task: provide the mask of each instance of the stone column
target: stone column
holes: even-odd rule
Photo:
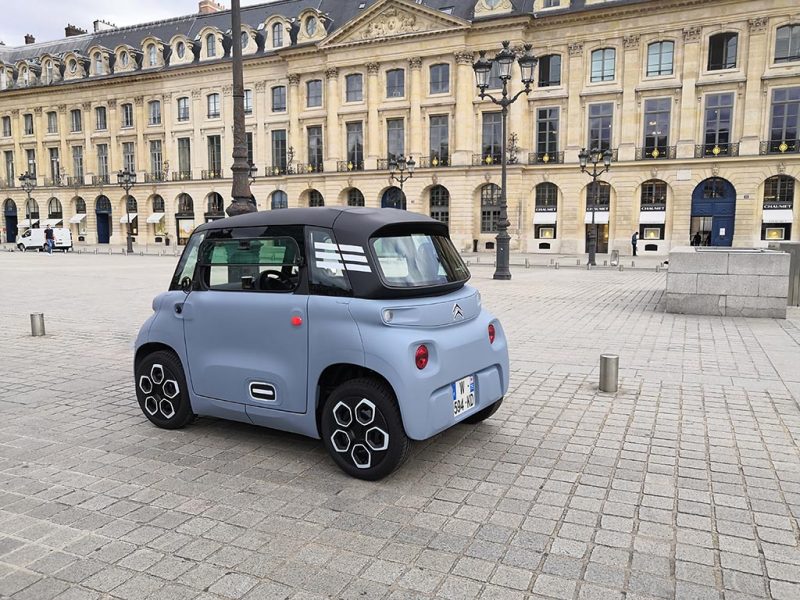
[[[191,122],[193,123],[193,132],[190,143],[190,161],[192,174],[192,178],[200,178],[202,170],[205,169],[203,156],[206,143],[201,131],[201,125],[204,121],[203,117],[205,108],[203,105],[204,96],[201,90],[192,90]],[[175,158],[177,167],[180,168],[177,152]],[[173,200],[173,207],[176,211],[178,206],[174,204],[174,197]]]
[[[13,109],[11,112],[11,119],[14,160],[14,181],[11,183],[16,187],[20,185],[18,178],[27,171],[27,167],[24,150],[22,148],[21,143],[23,126],[21,113],[19,109]],[[5,165],[4,163],[2,177],[6,178]],[[3,154],[3,162],[5,158]],[[25,216],[21,216],[20,220]]]
[[[49,154],[45,149],[43,138],[46,130],[46,124],[42,107],[35,107],[32,112],[33,118],[36,158],[37,181],[38,185],[42,185],[45,179],[50,177],[49,158]],[[43,207],[40,203],[40,213],[45,219],[46,205]]]
[[[167,92],[163,94],[162,103],[162,122],[164,133],[162,144],[162,172],[163,170],[163,161],[169,162],[169,170],[166,181],[170,181],[172,172],[178,165],[173,163],[172,157],[176,143],[172,131],[172,127],[175,120],[175,115],[172,92]],[[147,207],[149,213],[153,205]]]
[[[287,105],[289,120],[289,131],[287,137],[287,149],[294,146],[295,154],[294,162],[306,162],[301,152],[302,146],[302,132],[300,131],[299,114],[299,96],[300,92],[299,88],[300,76],[297,74],[288,74]]]
[[[741,131],[740,155],[758,155],[760,150],[761,124],[763,120],[763,112],[769,109],[771,103],[769,97],[762,96],[761,83],[761,77],[766,59],[770,52],[766,34],[768,17],[757,17],[749,20],[749,39],[747,51],[743,51],[740,56],[742,60],[746,59],[746,79],[744,95],[744,102],[739,101],[735,112],[734,123],[742,123],[743,127]],[[733,141],[737,137],[734,130]]]
[[[62,182],[63,187],[67,185],[69,176],[73,175],[72,162],[70,147],[67,141],[67,137],[69,129],[69,124],[66,118],[66,104],[60,104],[57,108],[57,118],[60,141],[59,149],[61,166],[64,170],[64,176]],[[69,203],[69,199],[62,199],[62,205],[65,209],[64,211],[65,219],[68,219],[66,207]]]
[[[257,127],[253,130],[254,140],[254,161],[258,169],[256,173],[257,178],[263,176],[267,171],[268,140],[266,134],[266,129],[260,127],[268,113],[265,100],[266,82],[260,81],[254,85],[253,115]]]
[[[221,156],[221,173],[222,177],[232,176],[232,172],[234,143],[233,135],[234,109],[233,85],[223,85],[221,117],[222,123],[222,131],[220,135],[221,148],[220,152]]]
[[[377,168],[377,162],[380,156],[380,125],[378,109],[380,102],[379,80],[378,77],[380,67],[378,63],[373,62],[366,64],[368,75],[367,98],[368,111],[365,165],[365,170],[373,170]]]
[[[325,73],[327,81],[327,98],[325,99],[327,111],[326,128],[326,146],[324,156],[327,156],[324,166],[326,172],[335,172],[337,167],[337,162],[341,157],[341,135],[338,116],[338,110],[340,103],[338,69],[334,67],[326,70]]]
[[[618,142],[618,156],[620,161],[631,161],[635,159],[636,146],[642,143],[640,136],[641,130],[640,119],[641,111],[637,103],[636,86],[640,76],[640,62],[639,55],[640,37],[637,33],[623,37],[623,59],[618,66],[622,69],[621,78],[623,90],[622,101],[622,110],[617,112],[615,128],[619,133]]]
[[[684,56],[683,63],[683,80],[681,92],[681,104],[679,130],[679,135],[676,149],[678,158],[694,158],[695,144],[703,140],[696,140],[697,120],[703,116],[699,113],[701,106],[696,95],[696,84],[698,75],[702,67],[700,52],[701,46],[702,29],[698,25],[683,30],[683,52]]]
[[[92,175],[99,175],[96,149],[91,139],[91,132],[93,113],[92,107],[90,102],[85,102],[81,105],[82,115],[82,122],[84,157],[84,180],[87,186],[92,184]],[[90,203],[87,198],[87,213],[94,213],[94,197]]]
[[[567,115],[562,115],[562,122],[559,129],[567,131],[564,163],[577,162],[579,151],[587,144],[586,117],[584,110],[584,106],[580,95],[583,88],[585,73],[584,74],[583,42],[569,43],[568,50],[568,63],[563,70],[563,73],[568,73],[569,80],[568,85],[568,94]],[[568,116],[569,124],[565,122]]]
[[[422,59],[419,57],[413,57],[408,59],[410,74],[410,86],[409,95],[410,105],[409,128],[409,146],[405,155],[413,158],[418,164],[423,148],[423,122],[421,109],[422,87],[421,75]]]
[[[148,170],[144,167],[147,165],[147,152],[145,148],[144,132],[148,121],[148,115],[145,106],[144,99],[141,95],[134,98],[134,113],[136,136],[136,146],[135,150],[136,166],[136,170],[140,172]],[[114,172],[124,167],[124,161],[120,145],[118,153],[116,151],[116,164],[112,166],[110,170],[111,182],[116,184]],[[110,144],[112,148],[117,148],[116,137],[113,133]],[[117,128],[111,128],[111,114],[109,114],[109,131],[112,132]],[[116,118],[116,108],[114,108],[114,118]]]
[[[451,165],[471,165],[473,149],[472,143],[475,120],[473,105],[473,101],[476,96],[475,76],[472,67],[474,56],[472,52],[465,51],[456,53],[457,72],[455,81],[456,93],[455,119],[451,125],[455,130],[455,147],[451,157]]]

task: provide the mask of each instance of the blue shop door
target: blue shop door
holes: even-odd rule
[[[734,227],[734,216],[714,216],[712,223],[712,231],[711,246],[729,247],[732,246]]]
[[[96,212],[97,222],[98,243],[103,244],[108,244],[110,241],[110,215],[108,214]]]
[[[5,215],[6,229],[6,239],[7,243],[15,243],[17,238],[18,230],[18,219],[16,215]]]

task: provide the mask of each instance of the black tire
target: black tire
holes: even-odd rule
[[[135,381],[138,403],[145,416],[158,427],[166,429],[179,429],[192,421],[194,417],[189,399],[185,375],[180,361],[174,353],[166,351],[156,351],[146,356],[140,361],[135,370]],[[161,374],[159,377],[159,366]]]
[[[411,442],[405,432],[394,393],[386,384],[375,379],[363,378],[348,381],[337,387],[326,400],[321,417],[321,435],[326,448],[335,463],[346,473],[355,478],[372,481],[382,479],[401,466],[408,456]],[[334,446],[334,438],[340,443]],[[339,405],[346,405],[346,410]]]
[[[26,247],[21,243],[20,243],[16,245],[18,246],[16,247],[20,250],[18,251],[24,252],[26,251]]]
[[[502,404],[504,398],[501,398],[491,405],[464,419],[462,422],[468,424],[477,424],[489,418],[496,413]]]

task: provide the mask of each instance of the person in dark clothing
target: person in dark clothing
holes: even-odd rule
[[[637,256],[637,252],[638,236],[639,236],[638,232],[634,232],[631,238],[632,254],[633,257]]]
[[[54,236],[54,232],[51,226],[49,224],[45,230],[45,237],[47,249],[48,253],[51,254],[54,247],[55,241]]]
[[[693,237],[692,240],[691,245],[694,246],[700,246],[701,244],[701,234],[698,230]]]

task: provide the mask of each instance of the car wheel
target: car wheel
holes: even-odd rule
[[[411,443],[405,432],[395,396],[389,387],[377,380],[365,378],[345,382],[335,389],[326,400],[321,417],[321,433],[325,446],[334,461],[344,472],[353,477],[366,480],[378,480],[388,475],[400,466],[407,458]]]
[[[26,247],[21,243],[20,242],[17,246],[17,248],[20,250],[18,251],[24,252],[26,251]]]
[[[464,419],[462,423],[473,424],[480,423],[495,414],[500,407],[503,401],[503,398],[501,398],[491,405]]]
[[[194,417],[191,407],[184,373],[180,360],[170,351],[156,351],[143,358],[135,369],[136,392],[139,405],[146,417],[156,426],[167,429],[178,429],[189,423]]]

